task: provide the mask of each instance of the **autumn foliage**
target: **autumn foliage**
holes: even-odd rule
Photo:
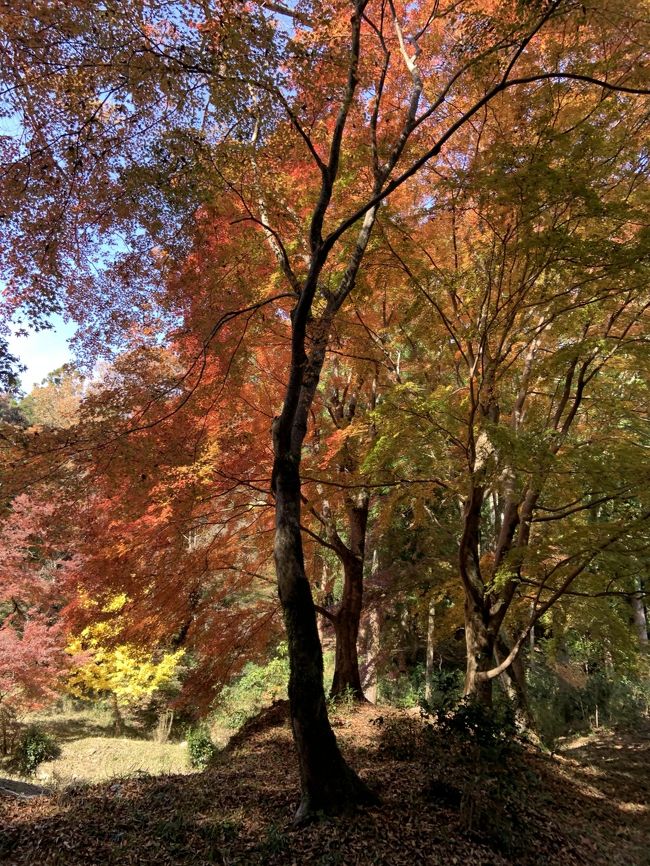
[[[323,679],[323,645],[334,653],[333,695],[376,696],[379,671],[415,667],[425,619],[427,695],[432,696],[435,611],[465,646],[452,662],[464,668],[464,692],[489,708],[499,676],[529,724],[523,660],[539,633],[559,635],[573,600],[600,598],[618,624],[631,604],[642,643],[648,518],[648,284],[647,17],[644,3],[513,2],[405,3],[387,0],[275,3],[94,4],[76,0],[3,7],[0,23],[7,50],[0,110],[17,131],[0,139],[5,320],[43,327],[54,312],[75,321],[77,363],[43,383],[2,419],[3,467],[0,700],[26,704],[55,693],[65,672],[72,692],[112,693],[124,702],[178,676],[177,704],[203,713],[248,660],[263,661],[286,629],[290,667],[289,696],[303,792],[298,819],[374,798],[339,753],[328,719]]]

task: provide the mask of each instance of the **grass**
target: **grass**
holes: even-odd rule
[[[58,758],[40,765],[35,778],[43,784],[67,784],[71,782],[95,782],[144,773],[151,775],[190,773],[186,747],[176,743],[161,744],[150,741],[122,738],[89,737],[65,743]]]
[[[81,706],[66,705],[50,713],[30,714],[21,721],[26,725],[35,724],[53,736],[61,748],[61,754],[54,760],[42,763],[31,781],[57,788],[73,783],[90,783],[106,781],[114,778],[145,774],[154,776],[166,774],[182,774],[194,772],[189,765],[186,744],[177,742],[159,743],[139,737],[114,737],[111,714],[100,706]],[[21,778],[12,767],[10,758],[0,759],[0,776],[13,779]]]

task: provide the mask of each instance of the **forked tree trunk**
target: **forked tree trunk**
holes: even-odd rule
[[[363,218],[352,254],[336,291],[329,291],[324,311],[314,319],[313,308],[321,273],[331,250],[323,243],[322,230],[338,171],[343,133],[356,89],[364,2],[355,2],[352,10],[350,58],[346,90],[335,124],[329,159],[323,166],[321,190],[310,223],[311,258],[304,282],[300,285],[282,250],[278,260],[298,297],[291,313],[291,358],[282,412],[273,425],[274,460],[272,486],[275,497],[276,529],[274,555],[279,593],[287,632],[290,668],[289,693],[292,726],[299,762],[302,796],[296,819],[302,821],[319,812],[339,812],[358,804],[376,802],[376,798],[343,759],[328,720],[323,683],[323,662],[311,589],[305,573],[300,522],[301,496],[299,467],[311,409],[325,359],[331,326],[337,312],[353,288],[375,221],[377,206],[370,207]],[[386,178],[383,174],[376,177],[373,189],[377,192]]]
[[[503,679],[509,697],[513,702],[515,710],[515,719],[519,730],[534,731],[536,726],[529,705],[524,660],[520,652],[502,675]],[[511,648],[505,636],[501,634],[497,637],[495,649],[495,660],[498,665],[509,655]]]
[[[276,503],[276,529],[274,555],[280,596],[287,634],[290,665],[289,692],[292,727],[298,755],[302,792],[302,798],[296,817],[297,822],[303,821],[319,812],[330,813],[341,812],[351,805],[374,802],[374,797],[367,787],[347,765],[340,752],[328,719],[323,682],[323,661],[310,585],[305,573],[300,526],[300,484],[297,464],[290,456],[276,457],[274,475]]]

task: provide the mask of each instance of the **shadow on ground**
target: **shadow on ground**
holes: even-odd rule
[[[130,779],[89,787],[72,787],[53,796],[26,803],[0,802],[0,862],[11,864],[58,864],[62,866],[101,864],[176,866],[217,863],[232,866],[285,866],[293,863],[320,866],[443,864],[482,866],[575,866],[648,866],[643,837],[647,829],[647,738],[603,737],[552,759],[530,751],[524,757],[526,783],[515,828],[525,842],[515,856],[502,850],[498,838],[482,839],[480,833],[470,836],[460,830],[459,804],[449,798],[432,796],[431,771],[444,775],[445,767],[431,768],[421,754],[402,761],[381,750],[377,708],[367,707],[337,727],[337,734],[350,761],[381,796],[382,805],[345,818],[327,819],[297,831],[289,824],[297,806],[298,781],[287,724],[257,731],[231,751],[223,752],[216,766],[201,775]]]

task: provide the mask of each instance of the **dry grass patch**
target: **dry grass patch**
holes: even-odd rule
[[[89,737],[63,744],[59,758],[41,764],[36,774],[37,780],[46,784],[63,785],[73,782],[96,782],[137,774],[162,775],[192,773],[188,760],[186,747],[176,743],[161,744],[150,741],[123,738]]]

